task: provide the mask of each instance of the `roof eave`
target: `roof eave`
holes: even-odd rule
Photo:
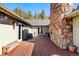
[[[8,12],[8,15],[16,19],[22,23],[26,24],[27,26],[27,24],[30,25],[29,23],[28,23],[22,18],[14,13],[12,13],[14,12],[8,9],[4,6],[1,4],[0,5],[0,10],[1,8],[0,12],[2,12],[7,14]],[[6,12],[4,12],[4,11],[5,11]]]
[[[79,15],[79,9],[75,11],[66,16],[66,17],[71,18],[72,18]]]
[[[48,25],[36,25],[30,24],[30,26],[37,27],[46,26],[50,26]]]

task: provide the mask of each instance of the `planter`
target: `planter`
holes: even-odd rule
[[[70,52],[74,52],[72,53],[76,52],[76,46],[68,46]]]

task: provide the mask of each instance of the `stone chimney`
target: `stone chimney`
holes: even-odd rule
[[[51,3],[50,6],[50,23],[51,21],[50,26],[50,33],[51,39],[58,47],[63,48],[64,45],[66,45],[66,41],[64,44],[65,39],[64,41],[63,36],[64,35],[63,32],[63,27],[64,29],[67,23],[67,21],[68,20],[63,20],[63,18],[67,19],[65,17],[66,14],[67,16],[68,12],[69,14],[71,10],[72,12],[74,5],[73,3]],[[65,33],[65,34],[69,35],[66,33]],[[66,30],[65,32],[67,32]],[[66,39],[68,39],[67,37]]]

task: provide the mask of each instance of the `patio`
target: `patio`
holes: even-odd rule
[[[34,45],[34,43],[30,42],[22,41],[19,46],[16,47],[11,53],[7,54],[2,54],[2,56],[30,56],[32,53]]]
[[[38,37],[31,39],[27,41],[22,41],[18,47],[13,50],[10,54],[1,54],[4,56],[28,56],[29,51],[28,53],[28,51],[31,49],[33,50],[29,52],[32,53],[32,56],[50,56],[54,55],[67,56],[79,56],[79,54],[75,53],[72,53],[67,50],[63,50],[58,47],[53,43],[50,41],[49,37],[43,35],[39,35]],[[34,43],[34,48],[33,49],[29,47]]]
[[[37,36],[39,37],[35,38],[35,46],[33,52],[33,54],[31,55],[36,56],[49,56],[54,55],[67,56],[78,56],[79,54],[75,53],[72,53],[67,50],[63,50],[58,47],[53,43],[51,42],[53,41],[50,41],[49,37],[45,36]]]

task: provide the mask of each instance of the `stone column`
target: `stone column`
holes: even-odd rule
[[[70,34],[69,31],[73,28],[69,28],[72,26],[69,24],[69,20],[66,19],[68,18],[64,19],[65,18],[65,14],[70,8],[69,4],[65,3],[53,3],[51,4],[50,15],[51,19],[49,20],[51,21],[50,26],[52,30],[51,40],[59,47],[63,49],[63,46],[66,47],[65,44],[66,43],[67,45],[66,40],[67,42],[70,38]],[[73,9],[73,6],[72,7]],[[64,44],[64,42],[65,42],[65,43]]]

